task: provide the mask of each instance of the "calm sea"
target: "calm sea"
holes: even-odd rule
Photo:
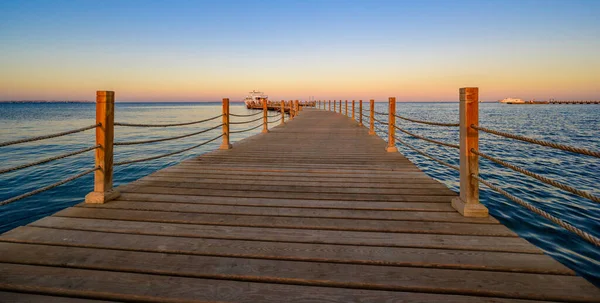
[[[600,151],[600,105],[508,105],[493,103],[480,103],[480,122],[482,126],[541,139]],[[482,186],[481,199],[494,217],[559,261],[600,286],[600,249]],[[480,140],[481,151],[532,171],[600,196],[600,159],[565,152],[481,133]],[[481,159],[480,173],[482,177],[552,214],[600,238],[600,205],[546,185],[531,178]],[[0,103],[0,142],[58,132],[95,124],[95,105],[91,103]],[[92,188],[92,174],[46,192],[0,207],[0,233],[28,223],[80,202]],[[49,184],[93,167],[93,151],[36,167],[0,175],[0,201]],[[174,123],[204,119],[221,113],[221,102],[206,103],[116,103],[116,121],[134,123]],[[10,167],[94,145],[94,130],[69,136],[0,148],[0,168]],[[170,157],[115,168],[114,181],[116,185],[124,184],[184,160],[218,148],[220,139],[210,144]],[[216,131],[183,139],[139,146],[115,146],[115,161],[142,158],[190,147],[220,134]],[[458,121],[458,103],[398,103],[396,112],[400,115],[426,120],[453,122]],[[129,141],[165,137],[190,133],[221,123],[219,119],[206,124],[171,128],[116,128],[115,141]],[[458,173],[425,158],[398,143],[399,150],[428,174],[444,183],[453,190],[458,191]],[[443,141],[458,143],[458,130],[399,121],[400,126],[410,131]],[[458,150],[438,146],[399,134],[405,141],[447,162],[458,165]],[[230,112],[242,114],[253,113],[240,104],[233,103]],[[232,135],[233,143],[261,131],[259,129],[245,133]],[[386,103],[378,103],[375,111],[386,112]]]

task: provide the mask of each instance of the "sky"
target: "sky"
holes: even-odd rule
[[[114,90],[118,101],[217,101],[225,97],[240,101],[250,90],[262,90],[273,99],[367,99],[385,100],[392,95],[399,101],[457,101],[459,87],[480,87],[480,100],[497,100],[509,97],[543,100],[600,99],[600,0],[487,0],[469,1],[337,0],[273,1],[113,0],[95,1],[73,0],[0,0],[0,100],[94,100],[96,90]]]

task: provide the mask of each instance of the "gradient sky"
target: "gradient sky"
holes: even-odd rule
[[[5,0],[0,2],[0,100],[46,99],[51,100],[95,99],[95,90],[115,90],[118,101],[199,101],[220,100],[223,96],[239,101],[251,89],[263,90],[274,99],[305,99],[312,95],[317,99],[384,99],[395,95],[399,101],[422,101],[457,100],[459,86],[480,86],[480,99],[495,100],[511,97],[527,99],[600,99],[600,0],[575,1],[529,0],[429,1],[324,0],[306,1],[229,1],[225,0],[195,1],[151,1]]]

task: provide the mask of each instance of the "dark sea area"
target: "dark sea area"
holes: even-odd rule
[[[495,103],[480,103],[480,126],[502,131],[593,150],[600,151],[600,105],[510,105]],[[485,187],[480,185],[481,200],[498,220],[557,260],[600,287],[600,249]],[[480,151],[547,177],[600,196],[600,159],[480,133]],[[485,159],[480,159],[480,176],[530,203],[595,236],[600,238],[600,204],[544,184],[532,178],[502,167]],[[95,103],[38,102],[34,103],[0,103],[0,142],[55,133],[95,124]],[[31,222],[83,201],[84,196],[93,189],[93,173],[77,180],[31,197],[0,207],[0,233]],[[37,189],[94,167],[94,155],[91,151],[82,154],[42,165],[0,175],[0,201]],[[166,102],[162,103],[116,103],[115,121],[146,124],[173,123],[201,120],[221,114],[221,102],[191,103]],[[91,130],[58,138],[4,147],[0,147],[0,169],[28,163],[95,145],[95,132]],[[155,160],[116,167],[114,171],[115,186],[136,180],[153,172],[218,148],[221,143],[220,139],[206,145],[175,155]],[[187,148],[220,135],[221,129],[181,139],[137,146],[115,146],[115,162],[148,157]],[[167,128],[143,128],[115,127],[115,142],[156,139],[192,133],[221,124],[221,119],[216,119],[207,123]],[[446,122],[458,122],[458,103],[400,103],[396,104],[398,115],[423,120]],[[398,143],[398,150],[429,175],[458,193],[459,187],[458,172],[430,160]],[[458,144],[458,129],[417,124],[408,121],[396,120],[400,128],[437,140]],[[398,136],[410,144],[442,160],[458,166],[458,150],[436,145],[397,132]],[[254,114],[241,103],[232,103],[230,112],[238,114]],[[260,127],[255,130],[232,135],[232,143],[261,132]],[[387,103],[376,103],[376,112],[387,112]],[[241,130],[249,126],[232,126],[232,130]],[[379,131],[379,135],[387,140],[387,135]],[[378,116],[380,120],[386,121],[388,117]]]

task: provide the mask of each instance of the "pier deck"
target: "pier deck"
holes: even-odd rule
[[[386,143],[343,115],[306,108],[300,115],[285,125],[239,142],[230,150],[218,150],[162,170],[120,188],[122,196],[105,204],[80,204],[4,234],[0,238],[0,302],[95,302],[99,300],[137,302],[517,302],[524,300],[599,302],[600,290],[491,218],[464,218],[452,208],[450,202],[456,194],[425,174],[400,154],[385,152]]]

